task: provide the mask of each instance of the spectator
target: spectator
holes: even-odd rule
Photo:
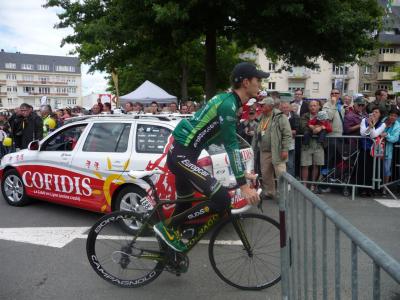
[[[302,143],[301,150],[301,159],[300,163],[301,167],[301,177],[303,181],[309,181],[309,167],[312,166],[312,181],[317,182],[319,175],[319,167],[324,165],[324,150],[322,145],[316,141],[314,137],[310,139],[308,146],[303,144]],[[301,116],[300,123],[300,129],[301,133],[303,133],[310,129],[313,134],[317,134],[322,130],[323,130],[321,126],[315,126],[309,125],[309,120],[316,118],[321,108],[319,101],[315,100],[309,101],[309,111]],[[318,194],[318,189],[315,185],[311,185],[311,191]],[[307,186],[307,182],[303,184]]]
[[[173,114],[178,113],[179,113],[178,109],[177,108],[177,104],[175,102],[171,102],[169,105],[169,113]]]
[[[97,105],[99,106],[100,112],[100,114],[103,110],[103,106],[101,98],[99,97],[97,100]]]
[[[287,166],[287,170],[290,175],[295,176],[295,137],[299,129],[300,123],[300,117],[295,113],[291,111],[291,105],[290,103],[286,101],[282,101],[280,104],[280,109],[287,117],[288,118],[291,129],[292,135],[292,139],[289,148]]]
[[[102,113],[105,114],[113,114],[113,112],[111,108],[111,103],[107,102],[105,102],[103,106],[103,110]]]
[[[155,114],[159,114],[159,106],[157,102],[155,101],[153,101],[150,106],[150,113]]]
[[[309,111],[308,109],[308,105],[303,99],[303,91],[300,89],[296,89],[294,94],[295,98],[289,103],[293,104],[297,104],[297,109],[296,113],[298,116],[302,116],[305,113]]]
[[[0,112],[0,159],[6,154],[10,151],[9,150],[8,147],[3,146],[3,142],[4,138],[10,135],[10,127],[7,118],[7,112]]]
[[[391,109],[391,105],[389,100],[388,99],[388,93],[386,90],[382,89],[378,89],[375,93],[375,100],[367,104],[366,109],[366,110],[368,114],[372,113],[374,109],[378,107],[380,110],[382,114],[382,116],[386,116],[389,112]]]
[[[380,107],[376,107],[369,116],[365,118],[361,121],[360,130],[360,134],[366,138],[361,141],[360,153],[358,162],[358,172],[357,185],[363,185],[372,186],[372,178],[374,178],[373,169],[373,158],[370,154],[370,152],[373,142],[372,140],[381,135],[384,131],[386,127],[385,123],[381,121],[383,117]],[[360,194],[363,196],[367,196],[369,191],[363,189]]]
[[[50,105],[42,105],[40,111],[43,123],[43,137],[47,136],[47,135],[57,127],[57,122],[52,116],[52,110]]]
[[[243,136],[246,141],[250,144],[252,144],[252,141],[258,126],[258,122],[256,118],[256,114],[255,110],[251,109],[249,112],[248,119],[243,122]],[[237,118],[240,119],[240,117]]]
[[[22,121],[23,117],[20,109],[19,107],[14,110],[14,112],[9,119],[9,120],[11,135],[14,145],[14,149],[12,150],[21,149],[22,141]]]
[[[384,174],[383,183],[388,183],[392,174],[392,168],[393,146],[394,143],[398,142],[400,134],[400,123],[398,119],[400,115],[400,111],[395,108],[391,108],[393,109],[389,112],[389,116],[384,120],[386,126],[385,131],[380,136],[384,138],[386,143],[385,145],[384,166],[383,170]],[[386,195],[386,190],[384,189],[382,194]]]
[[[270,96],[274,101],[274,108],[278,108],[280,103],[280,95],[278,91],[272,91],[271,93],[270,91]]]
[[[188,106],[186,104],[182,104],[181,106],[180,113],[183,114],[187,114],[189,113]]]
[[[340,92],[338,89],[332,89],[331,93],[331,97],[330,100],[325,103],[323,107],[323,110],[327,112],[328,116],[328,118],[331,122],[332,126],[332,132],[328,135],[333,136],[341,136],[343,133],[343,124],[345,113],[345,109],[344,107],[339,100]]]
[[[100,113],[100,106],[98,104],[94,104],[91,109],[91,115],[99,115]]]
[[[126,114],[130,114],[134,113],[134,104],[131,102],[127,102],[126,104],[125,102],[124,109],[125,107],[125,112]]]
[[[133,106],[133,111],[137,114],[145,113],[144,112],[143,104],[142,104],[139,102],[135,102],[135,104]]]
[[[346,114],[353,110],[352,100],[351,96],[347,95],[343,95],[343,105],[345,113]]]
[[[63,114],[62,119],[64,120],[68,119],[72,117],[72,113],[70,108],[66,108],[63,110]],[[96,103],[95,105],[97,105]]]
[[[29,143],[34,140],[38,140],[42,139],[43,135],[43,123],[41,118],[37,114],[33,112],[33,107],[28,104],[24,103],[20,105],[20,110],[22,117],[22,127],[21,125],[22,135],[20,149],[26,149]]]
[[[303,144],[305,145],[309,145],[310,141],[310,140],[314,134],[313,131],[314,128],[321,127],[321,129],[317,134],[318,138],[318,142],[325,146],[326,142],[326,137],[331,131],[332,133],[332,126],[330,122],[327,114],[326,111],[318,111],[317,116],[313,118],[308,121],[308,125],[304,132]]]
[[[350,111],[345,115],[344,120],[344,134],[349,135],[360,135],[360,127],[362,119],[366,117],[367,115],[364,110],[365,109],[366,99],[361,96],[354,99],[353,110]]]
[[[278,178],[282,173],[286,172],[286,162],[288,158],[288,153],[292,139],[290,124],[286,116],[279,109],[274,109],[275,101],[269,97],[265,97],[260,103],[262,106],[263,114],[256,132],[256,138],[253,139],[253,148],[260,151],[260,164],[263,182],[263,187],[264,197],[271,198],[275,198],[276,191],[274,177]]]

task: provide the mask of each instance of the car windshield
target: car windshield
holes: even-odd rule
[[[206,151],[211,155],[226,153],[226,151],[224,147],[224,145],[220,145],[212,144],[206,148]],[[251,147],[241,136],[237,135],[238,140],[239,144],[239,149],[246,149]]]

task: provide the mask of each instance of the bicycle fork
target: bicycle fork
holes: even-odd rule
[[[243,229],[242,223],[241,223],[240,219],[240,215],[235,215],[231,217],[233,217],[233,221],[232,221],[234,228],[240,239],[243,245],[243,246],[247,253],[249,257],[252,257],[253,256],[253,252],[251,248],[251,246],[248,240],[245,232]]]

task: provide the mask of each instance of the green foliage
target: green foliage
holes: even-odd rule
[[[178,95],[182,94],[187,81],[187,91],[193,91],[192,86],[207,86],[207,95],[228,87],[227,75],[238,58],[236,54],[240,50],[256,46],[265,50],[269,57],[283,60],[289,65],[303,65],[312,67],[316,58],[321,57],[333,63],[350,63],[356,61],[369,51],[373,50],[377,42],[372,33],[381,28],[383,11],[376,0],[284,0],[280,1],[230,0],[209,1],[205,0],[176,1],[168,0],[87,0],[81,1],[59,0],[48,0],[45,7],[59,7],[64,10],[59,16],[60,22],[58,28],[73,27],[74,33],[64,38],[63,43],[76,44],[75,51],[83,62],[91,65],[90,71],[96,70],[109,71],[117,68],[120,73],[121,91],[145,76],[164,87],[168,87]],[[182,76],[187,70],[188,77],[186,82]]]

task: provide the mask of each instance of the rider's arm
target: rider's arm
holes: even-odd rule
[[[241,158],[238,141],[236,135],[236,119],[237,121],[236,112],[236,105],[233,105],[231,101],[226,101],[221,104],[218,110],[220,119],[221,133],[224,145],[229,158],[230,164],[237,182],[239,186],[246,184],[246,181],[244,173],[244,169]]]

